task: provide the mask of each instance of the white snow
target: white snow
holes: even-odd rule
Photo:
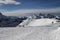
[[[57,20],[55,19],[50,19],[46,18],[44,19],[43,17],[42,19],[38,19],[34,20],[30,23],[29,22],[28,26],[38,26],[47,25],[52,24],[52,22],[56,23]]]
[[[52,24],[52,21],[54,23],[58,23],[56,21],[58,20],[54,19],[50,19],[46,18],[39,19],[35,19],[29,18],[31,19],[27,19],[23,21],[23,22],[18,25],[18,26],[22,27],[20,26],[39,26]]]
[[[56,20],[54,19],[36,19],[38,20],[34,20],[29,23],[27,27],[19,27],[5,28],[0,28],[0,40],[60,40],[60,23],[56,23]],[[54,23],[52,25],[51,22],[54,21]],[[40,22],[41,22],[41,23],[40,24]],[[42,24],[42,22],[43,22],[43,23]],[[49,26],[49,27],[48,28],[48,26]]]

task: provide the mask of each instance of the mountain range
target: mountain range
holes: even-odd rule
[[[6,16],[1,13],[0,13],[0,27],[15,27],[19,24],[24,20],[24,18],[15,17],[15,16]],[[26,18],[25,18],[26,19]]]
[[[28,16],[17,17],[15,16],[7,16],[3,15],[0,11],[0,27],[16,27],[18,25],[22,22],[24,22],[22,21],[26,19],[30,16]],[[51,14],[47,14],[40,13],[36,14],[31,15],[33,14],[31,14],[29,15],[35,17],[35,19],[39,19],[43,17],[44,18],[51,18],[49,19],[54,18],[60,20],[60,16],[53,15]]]

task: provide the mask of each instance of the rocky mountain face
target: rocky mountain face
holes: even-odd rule
[[[53,15],[51,14],[46,14],[40,13],[38,14],[34,14],[36,18],[36,19],[43,18],[41,17],[46,18],[54,18],[60,20],[60,16]]]
[[[0,14],[0,27],[15,27],[22,22],[24,22],[22,21],[26,19],[30,16],[26,17],[28,16],[23,17],[25,16],[18,18],[20,17],[10,16],[6,16],[1,13]],[[46,18],[54,18],[60,20],[60,16],[56,16],[51,14],[46,14],[41,13],[37,14],[33,14],[33,17],[35,17],[35,19]]]
[[[19,24],[24,20],[26,19],[26,17],[22,18],[20,18],[13,16],[4,16],[1,12],[0,14],[0,27],[15,27]]]

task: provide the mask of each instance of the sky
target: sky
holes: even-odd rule
[[[30,13],[38,13],[36,12],[40,13],[38,12],[47,13],[51,13],[49,12],[54,13],[60,13],[60,0],[0,0],[0,12],[4,12],[5,15],[5,13],[8,14],[17,14]]]

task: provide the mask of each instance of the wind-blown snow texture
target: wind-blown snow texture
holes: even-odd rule
[[[45,20],[44,19],[40,19],[40,21],[39,21],[39,18],[38,21],[37,20],[35,20],[29,23],[29,25],[25,27],[13,27],[13,28],[0,28],[0,40],[60,40],[60,23],[54,23],[53,24],[51,23],[52,22],[52,20],[54,20],[54,22],[55,22],[55,19],[45,19]],[[40,21],[46,22],[45,23],[43,23],[44,25],[41,25],[41,26],[40,25],[36,25],[37,24],[37,22],[40,23]],[[48,25],[45,25],[45,23],[49,23]],[[35,24],[33,25],[33,24]],[[32,23],[33,23],[33,24]],[[32,24],[32,25],[31,24]],[[33,25],[33,26],[32,25]],[[35,26],[34,26],[35,25]]]

